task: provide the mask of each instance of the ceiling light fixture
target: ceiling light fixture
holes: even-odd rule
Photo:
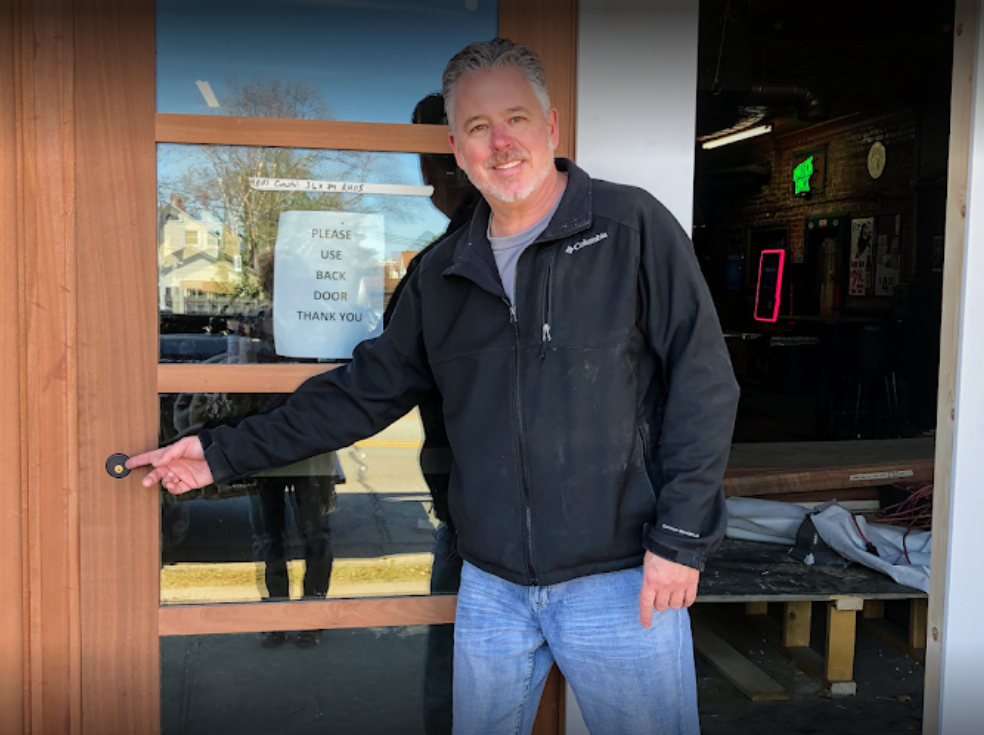
[[[702,143],[702,148],[708,150],[740,141],[745,140],[772,132],[772,125],[763,125],[734,133],[718,138],[708,140]]]
[[[218,108],[220,105],[208,81],[197,80],[196,83],[207,105],[212,108]]]

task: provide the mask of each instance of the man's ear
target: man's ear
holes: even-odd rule
[[[560,136],[559,121],[559,114],[556,108],[551,108],[548,113],[547,116],[548,127],[550,140],[553,148],[558,148]]]

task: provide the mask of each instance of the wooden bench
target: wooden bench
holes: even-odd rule
[[[784,698],[784,690],[723,640],[721,617],[707,614],[709,604],[741,603],[744,621],[778,651],[836,695],[856,694],[853,669],[858,612],[864,611],[863,624],[881,637],[918,659],[926,647],[926,593],[898,584],[885,575],[857,564],[846,567],[808,566],[789,557],[785,546],[728,539],[710,559],[702,575],[694,615],[695,646],[702,657],[753,700]],[[906,600],[910,606],[909,634],[905,637],[882,619],[885,601]],[[823,603],[827,621],[822,655],[811,646],[811,626],[814,603]],[[770,617],[770,606],[782,616]]]
[[[870,488],[899,481],[933,482],[935,440],[930,437],[908,439],[742,444],[733,445],[724,483],[725,494],[730,497],[764,497],[835,490],[849,492],[862,488]]]

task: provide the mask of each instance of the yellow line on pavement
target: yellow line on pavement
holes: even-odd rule
[[[368,439],[356,443],[354,446],[364,448],[419,448],[423,445],[418,441],[412,440],[382,440]]]

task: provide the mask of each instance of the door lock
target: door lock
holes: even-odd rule
[[[125,464],[129,457],[121,452],[110,456],[106,461],[106,470],[110,476],[117,479],[121,479],[129,475],[131,470],[126,468]]]

